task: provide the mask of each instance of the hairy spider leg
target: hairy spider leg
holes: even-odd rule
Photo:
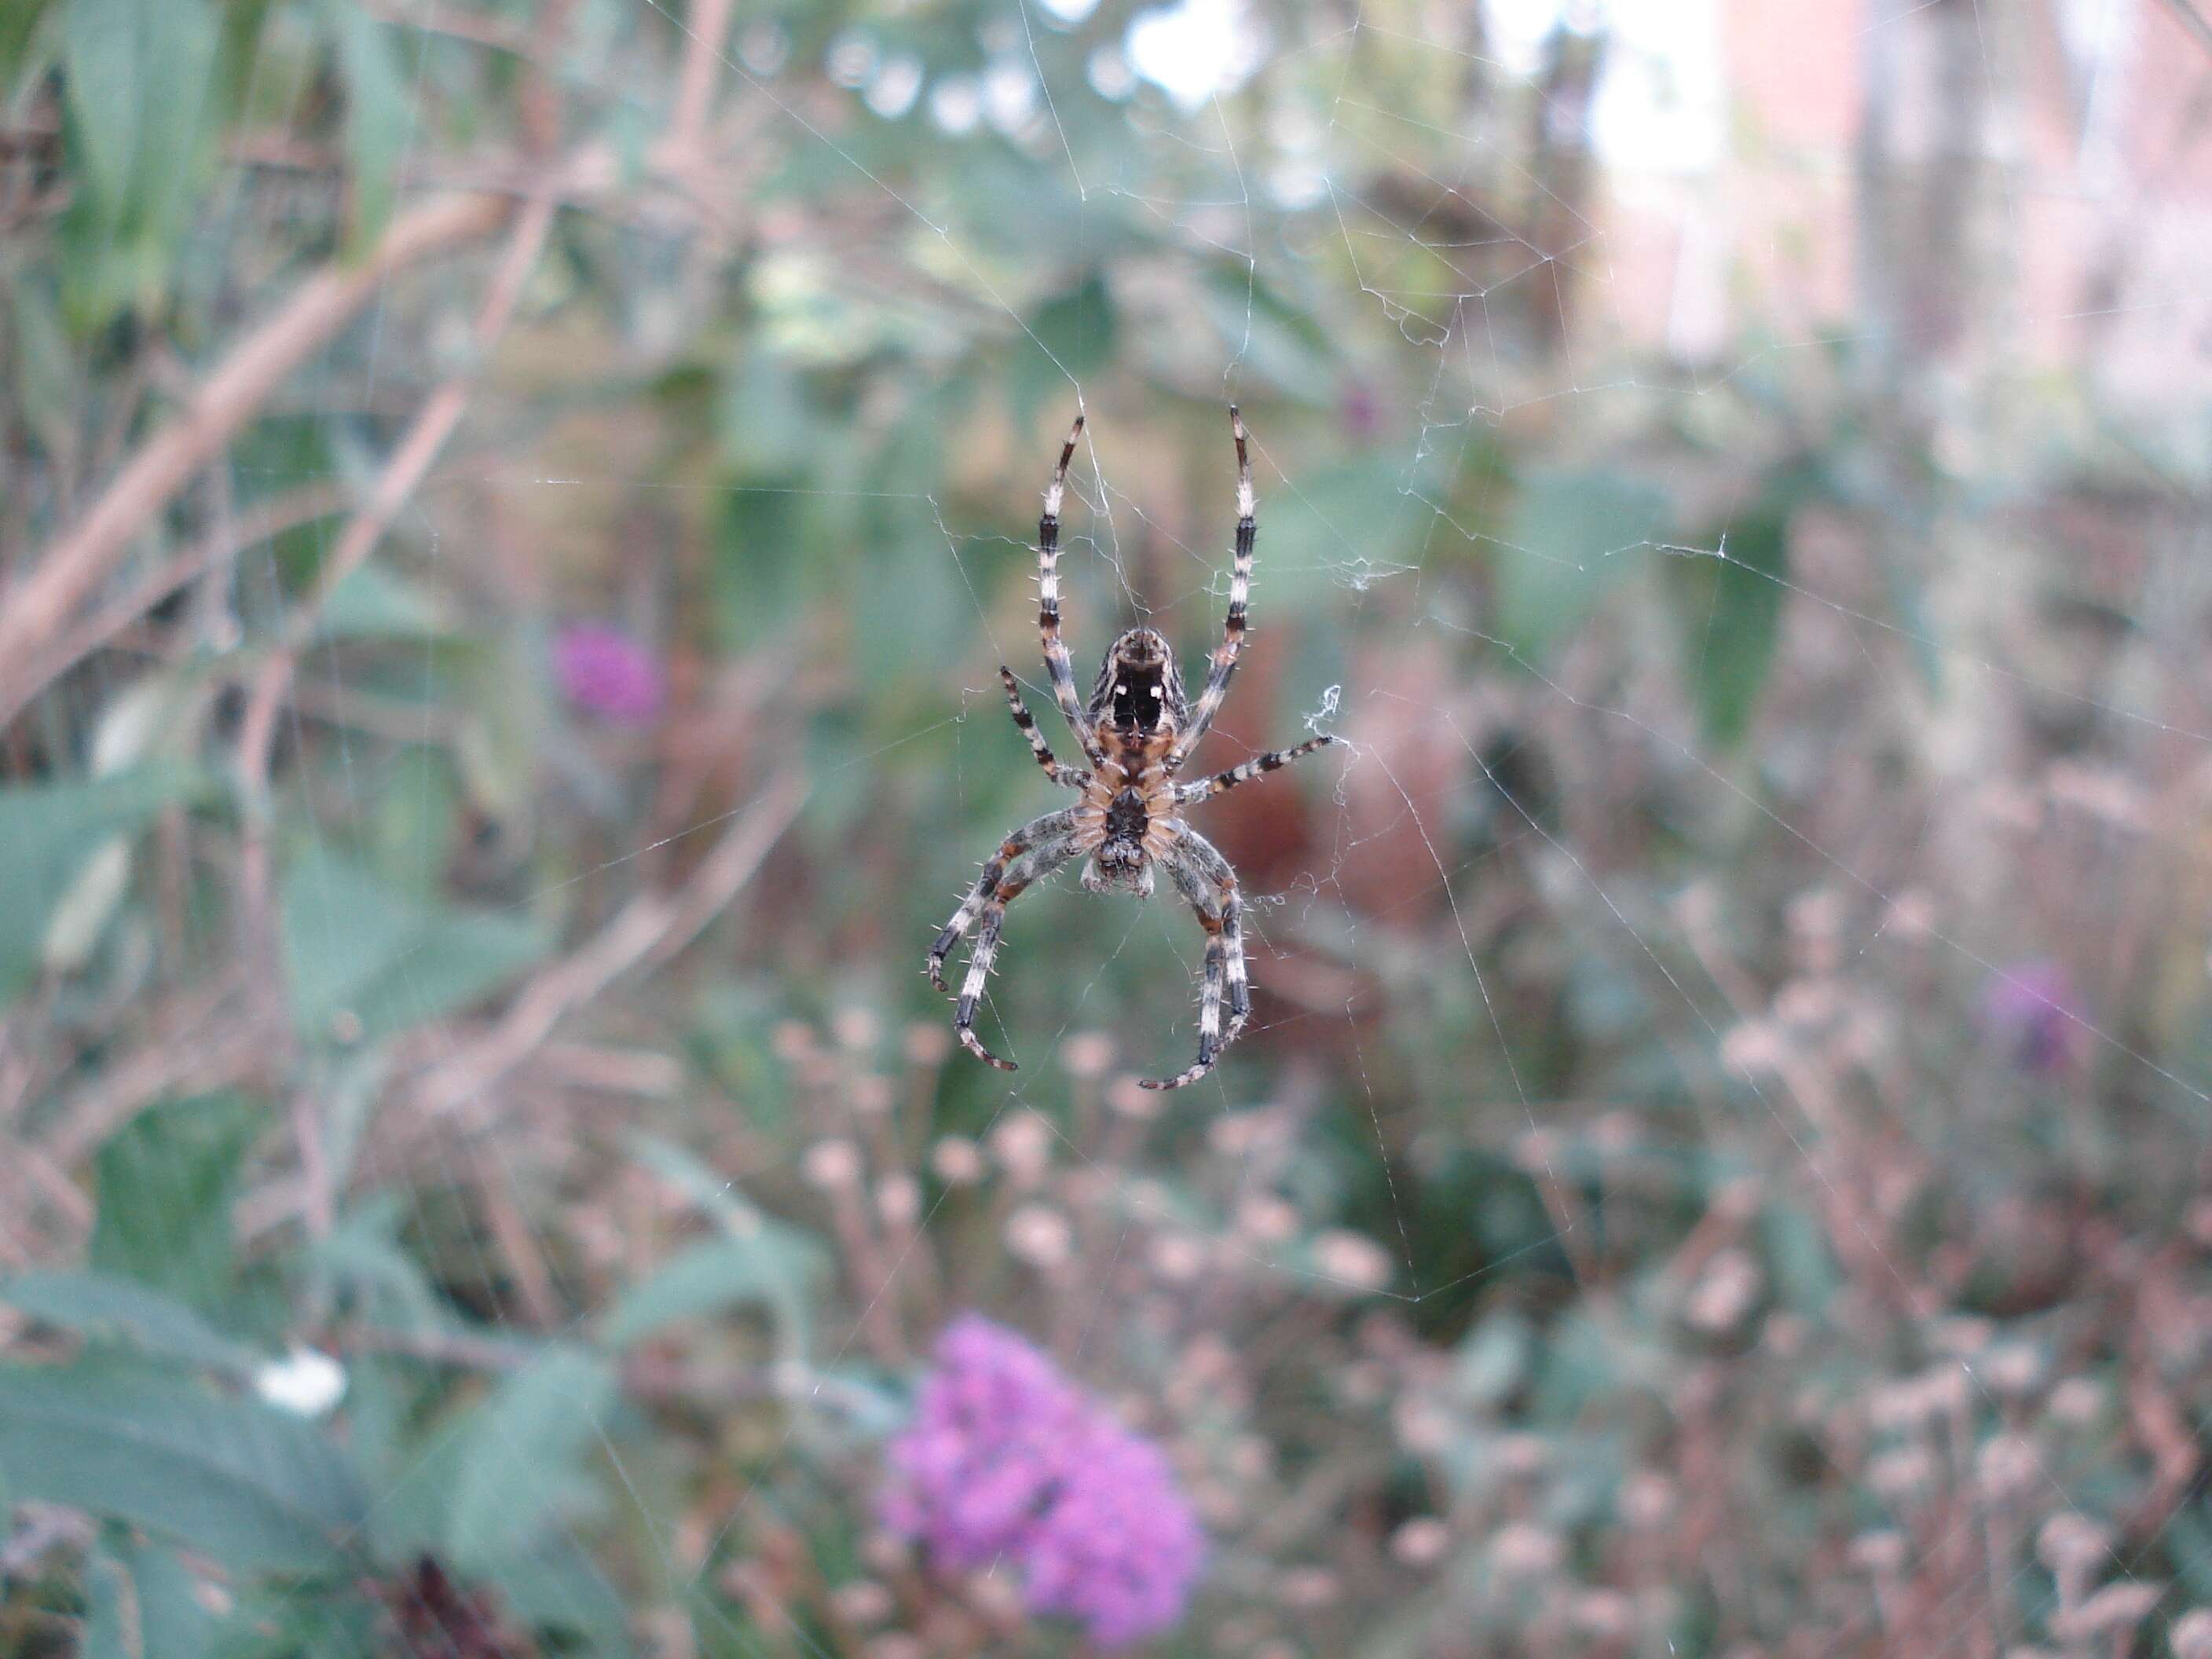
[[[1180,769],[1200,743],[1224,702],[1242,649],[1247,626],[1247,610],[1256,532],[1255,504],[1245,428],[1234,404],[1229,412],[1238,462],[1237,501],[1238,512],[1230,596],[1222,642],[1212,654],[1207,678],[1189,722],[1164,763],[1170,773]]]
[[[1193,1066],[1170,1078],[1140,1079],[1141,1087],[1158,1091],[1178,1089],[1197,1082],[1209,1073],[1222,1053],[1241,1033],[1249,1017],[1250,1000],[1243,937],[1241,891],[1231,865],[1212,844],[1186,824],[1178,824],[1176,845],[1162,858],[1174,882],[1192,906],[1207,937],[1200,1007],[1198,1055]],[[1227,1028],[1222,1029],[1222,1011],[1224,1000],[1230,1011]]]
[[[1333,734],[1322,734],[1288,749],[1267,752],[1200,781],[1176,785],[1176,800],[1178,805],[1190,805],[1218,794],[1273,770],[1279,769],[1307,755],[1340,740]]]
[[[1037,817],[1010,835],[982,867],[981,873],[933,945],[927,958],[927,972],[933,986],[941,993],[947,989],[941,970],[948,955],[999,889],[1012,864],[1041,845],[1057,846],[1063,839],[1069,842],[1068,856],[1073,856],[1076,824],[1075,809],[1062,809]]]
[[[1010,668],[1002,664],[1000,671],[1010,711],[1016,724],[1027,740],[1036,758],[1054,784],[1079,789],[1088,787],[1092,780],[1090,772],[1059,763],[1038,729],[1034,718],[1021,698],[1016,678]]]
[[[1042,650],[1055,697],[1062,714],[1094,768],[1103,769],[1107,759],[1079,697],[1071,658],[1060,633],[1060,592],[1057,571],[1060,514],[1067,471],[1086,419],[1079,414],[1064,444],[1046,496],[1038,531],[1040,605],[1039,616]]]
[[[996,1056],[987,1048],[973,1031],[974,1020],[993,965],[1007,906],[1030,884],[1068,862],[1076,854],[1078,839],[1072,834],[1033,848],[1010,864],[994,892],[980,907],[975,939],[956,1009],[954,1031],[962,1046],[978,1059],[996,1068],[1009,1072],[1019,1069],[1015,1062]]]

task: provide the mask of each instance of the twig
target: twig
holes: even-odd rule
[[[118,563],[131,543],[192,476],[219,454],[293,371],[331,340],[398,270],[486,234],[505,219],[511,205],[495,196],[472,196],[441,200],[415,210],[393,223],[373,253],[357,264],[328,264],[306,281],[278,312],[242,341],[209,378],[182,414],[140,447],[79,523],[47,546],[0,606],[0,708],[21,707],[25,667],[36,660],[36,646],[54,635]]]
[[[217,1023],[219,1009],[234,993],[234,988],[185,1003],[138,1052],[104,1068],[94,1083],[70,1098],[59,1109],[53,1130],[42,1139],[46,1152],[58,1167],[69,1169],[145,1106],[171,1092],[210,1090],[242,1082],[258,1073],[270,1048],[266,1033],[256,1030],[250,1021],[230,1017]]]
[[[550,230],[556,203],[550,189],[530,200],[517,219],[502,258],[477,315],[473,365],[438,386],[423,405],[380,477],[368,501],[349,522],[321,571],[313,593],[297,609],[285,640],[264,661],[248,698],[238,743],[238,775],[246,799],[240,861],[241,905],[249,949],[265,952],[271,927],[269,774],[276,719],[300,654],[332,591],[366,560],[423,477],[465,412],[475,374],[507,325],[525,282]]]
[[[739,891],[795,817],[807,791],[797,773],[787,773],[771,782],[756,804],[741,815],[683,885],[672,894],[652,892],[638,895],[585,946],[540,974],[521,990],[488,1034],[429,1073],[418,1091],[425,1108],[434,1114],[451,1111],[494,1085],[545,1043],[565,1015],[600,994],[620,975],[649,958],[664,959],[684,947]]]
[[[0,705],[0,728],[10,725],[28,701],[76,663],[106,643],[184,586],[250,548],[298,526],[337,512],[344,504],[344,493],[335,482],[319,481],[257,502],[227,526],[212,532],[149,572],[133,586],[43,652],[26,673],[16,701]]]
[[[672,171],[684,172],[703,161],[707,118],[722,64],[722,44],[728,33],[735,0],[696,0],[685,28],[685,43],[675,102],[662,152]]]

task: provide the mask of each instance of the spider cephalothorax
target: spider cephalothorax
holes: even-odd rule
[[[1176,776],[1207,730],[1224,699],[1243,644],[1255,534],[1255,502],[1245,430],[1234,407],[1229,411],[1237,457],[1237,521],[1228,610],[1221,643],[1211,655],[1206,682],[1195,706],[1188,702],[1170,646],[1150,628],[1127,630],[1108,649],[1087,708],[1079,701],[1070,655],[1060,636],[1057,562],[1059,518],[1068,468],[1085,423],[1079,416],[1061,451],[1039,525],[1040,623],[1044,655],[1056,702],[1091,763],[1090,769],[1059,763],[1036,727],[1010,668],[1000,670],[1012,715],[1053,781],[1079,792],[1078,805],[1034,819],[1003,842],[933,945],[927,963],[932,982],[943,992],[945,958],[972,926],[976,937],[957,1006],[955,1031],[964,1048],[994,1067],[1015,1069],[984,1047],[972,1027],[997,948],[1006,907],[1031,884],[1078,857],[1085,858],[1082,883],[1090,891],[1152,895],[1161,867],[1194,910],[1207,935],[1196,1062],[1172,1078],[1143,1081],[1155,1090],[1183,1086],[1204,1076],[1247,1022],[1250,1005],[1243,942],[1241,892],[1228,861],[1183,817],[1182,810],[1334,741],[1325,734],[1191,783]]]

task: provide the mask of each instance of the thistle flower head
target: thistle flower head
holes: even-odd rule
[[[1101,1647],[1121,1647],[1173,1626],[1204,1562],[1205,1539],[1158,1444],[1130,1431],[1020,1336],[972,1314],[955,1321],[940,1337],[910,1425],[890,1447],[890,1475],[881,1504],[886,1526],[923,1544],[934,1568],[964,1572],[1003,1561],[1018,1570],[1030,1612],[1075,1619]]]

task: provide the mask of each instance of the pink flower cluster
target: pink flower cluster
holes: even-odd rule
[[[887,1526],[924,1544],[934,1568],[961,1572],[1005,1564],[1019,1571],[1029,1610],[1080,1620],[1099,1647],[1121,1647],[1169,1629],[1178,1621],[1206,1557],[1205,1538],[1158,1444],[1129,1431],[1022,1337],[978,1316],[965,1315],[942,1333],[910,1426],[890,1447],[891,1474],[882,1503]]]
[[[645,649],[618,630],[603,624],[577,623],[562,628],[554,641],[554,665],[562,692],[572,705],[620,726],[641,726],[650,723],[659,713],[666,692],[661,665]]]

